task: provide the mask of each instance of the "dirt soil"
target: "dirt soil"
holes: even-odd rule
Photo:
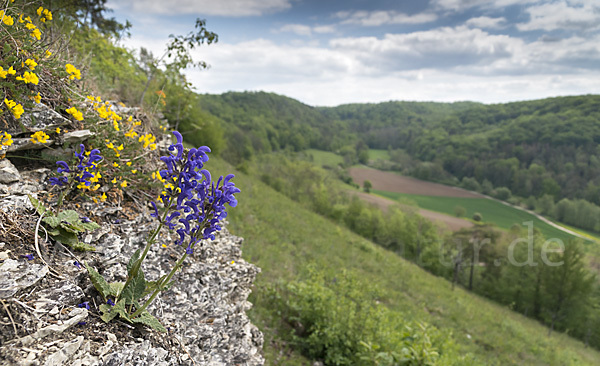
[[[457,231],[463,228],[471,227],[473,224],[466,220],[436,212],[409,206],[403,206],[403,208],[416,210],[418,214],[452,231]],[[389,207],[398,203],[392,200],[379,196],[358,191],[352,191],[352,194],[356,195],[364,201],[368,203],[377,205],[379,207],[385,212]]]
[[[409,177],[404,176],[391,172],[386,172],[364,167],[353,167],[349,169],[349,173],[352,178],[357,184],[362,185],[365,180],[369,180],[372,184],[374,189],[408,194],[412,194],[432,196],[458,197],[465,198],[482,198],[482,195],[459,188],[444,185],[436,183],[428,182]]]

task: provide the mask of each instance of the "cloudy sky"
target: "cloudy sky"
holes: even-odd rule
[[[147,47],[157,56],[163,53],[169,34],[186,34],[193,29],[196,18],[206,19],[208,29],[219,34],[219,43],[202,47],[195,52],[197,59],[206,61],[211,67],[207,70],[187,70],[187,76],[199,93],[220,93],[228,91],[267,91],[285,95],[314,106],[328,106],[359,102],[378,102],[391,100],[450,101],[468,100],[491,103],[536,99],[563,95],[600,94],[600,0],[256,0],[110,0],[109,4],[118,20],[128,19],[133,25],[132,36],[122,43],[131,48]]]

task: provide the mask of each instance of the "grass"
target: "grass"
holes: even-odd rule
[[[328,165],[326,166],[334,167],[339,164],[343,163],[343,157],[332,152],[325,151],[313,149],[309,149],[304,152],[308,155],[312,155],[314,164],[319,166],[323,166]]]
[[[354,270],[361,278],[386,290],[385,302],[391,309],[404,313],[407,318],[428,322],[440,328],[453,330],[453,338],[463,351],[473,353],[477,358],[477,364],[496,365],[518,364],[537,365],[596,365],[600,359],[600,353],[565,335],[555,333],[549,338],[547,328],[536,322],[480,297],[458,288],[453,291],[447,281],[432,275],[392,253],[309,211],[255,179],[243,174],[236,174],[235,183],[243,191],[237,195],[240,204],[229,212],[230,231],[244,238],[243,253],[245,259],[261,267],[262,272],[257,279],[250,300],[255,306],[249,313],[252,320],[265,333],[265,354],[268,365],[311,365],[313,360],[308,360],[285,346],[279,335],[287,331],[264,294],[266,288],[274,283],[296,279],[308,264],[312,263],[332,273],[346,269]],[[231,167],[212,157],[207,167],[215,174],[231,172]]]
[[[454,215],[454,210],[456,206],[463,206],[466,210],[465,218],[471,218],[475,212],[482,213],[483,221],[494,223],[499,227],[505,229],[510,229],[515,223],[523,227],[528,227],[522,224],[526,222],[532,221],[535,228],[539,229],[543,233],[546,238],[557,238],[566,242],[576,238],[572,235],[564,232],[542,221],[535,216],[531,214],[490,199],[484,198],[469,198],[447,197],[416,195],[377,190],[373,190],[374,193],[387,198],[395,200],[411,200],[417,203],[419,207],[433,211],[444,213],[450,215]]]
[[[390,160],[390,156],[388,150],[380,149],[369,149],[369,159],[372,160]]]

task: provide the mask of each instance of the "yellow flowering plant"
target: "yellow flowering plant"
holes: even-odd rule
[[[44,30],[50,26],[53,18],[51,10],[43,7],[38,7],[32,2],[16,5],[12,0],[0,10],[0,119],[7,128],[8,132],[17,133],[25,133],[20,122],[23,113],[46,100],[54,100],[53,107],[65,102],[64,90],[61,86],[61,79],[68,75],[57,67],[60,61],[57,57],[52,58],[50,49],[57,40],[45,35]],[[42,142],[41,133],[31,138],[37,143]]]

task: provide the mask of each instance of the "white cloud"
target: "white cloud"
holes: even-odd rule
[[[505,17],[493,18],[485,16],[479,16],[481,17],[472,18],[468,20],[465,24],[468,26],[478,28],[495,29],[504,28],[506,21]]]
[[[476,7],[487,8],[501,8],[512,5],[523,5],[529,3],[539,2],[542,0],[432,0],[431,3],[434,8],[448,10],[452,11],[461,12],[470,8]]]
[[[342,19],[342,24],[356,24],[364,26],[379,26],[387,24],[416,24],[433,22],[437,19],[437,15],[430,13],[421,13],[413,15],[409,15],[391,10],[389,11],[346,11],[338,12],[335,16]]]
[[[120,8],[129,7],[134,11],[138,13],[165,14],[171,15],[178,14],[195,14],[203,16],[228,16],[232,17],[253,16],[258,16],[267,13],[272,13],[277,12],[291,8],[290,0],[180,0],[175,3],[171,1],[157,0],[131,0],[127,2],[110,1],[109,8]]]
[[[331,25],[323,25],[321,26],[316,26],[313,28],[313,32],[322,34],[327,33],[334,33],[336,30],[335,26]]]
[[[405,34],[386,34],[384,38],[380,39],[373,37],[347,38],[335,39],[329,43],[332,48],[341,52],[351,54],[366,65],[374,65],[383,72],[391,70],[410,70],[433,67],[443,69],[466,65],[474,65],[482,63],[490,63],[502,58],[510,58],[524,45],[522,40],[503,35],[491,35],[479,29],[470,29],[464,26],[453,28],[445,27],[432,30]]]
[[[333,41],[334,47],[324,48],[313,45],[295,46],[279,45],[267,40],[257,40],[235,44],[218,44],[199,51],[198,56],[211,64],[212,68],[205,71],[188,71],[189,78],[198,88],[198,92],[220,93],[232,90],[262,90],[286,95],[311,105],[334,105],[353,102],[376,102],[384,100],[424,100],[445,101],[470,100],[492,103],[566,95],[600,93],[600,74],[596,71],[600,64],[600,53],[595,45],[600,44],[600,37],[590,39],[572,38],[548,42],[544,39],[527,44],[522,41],[503,36],[494,36],[481,31],[459,27],[455,29],[447,28],[404,35],[388,35],[383,38],[344,38]]]
[[[295,24],[287,24],[289,25],[285,25],[278,30],[281,32],[289,32],[294,33],[298,35],[309,36],[313,33],[311,27],[305,25]]]
[[[274,32],[288,32],[304,36],[310,36],[314,33],[320,34],[329,33],[335,33],[335,26],[331,25],[324,25],[311,27],[306,25],[298,24],[288,24],[283,26]]]
[[[562,1],[532,6],[527,8],[526,11],[530,16],[529,22],[517,24],[517,28],[522,31],[537,30],[543,30],[550,31],[559,29],[582,30],[596,30],[600,28],[600,4],[596,2],[595,4],[589,1]]]

